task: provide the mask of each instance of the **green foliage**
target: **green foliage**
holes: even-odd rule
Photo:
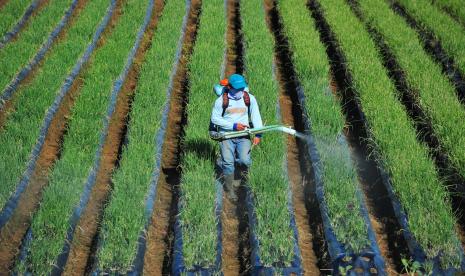
[[[464,4],[462,0],[433,0],[432,2],[437,6],[443,9],[448,12],[453,16],[457,18],[459,22],[461,22],[465,27],[465,8]]]
[[[341,109],[341,102],[333,96],[329,86],[329,77],[330,73],[328,60],[324,46],[320,41],[319,35],[306,7],[306,1],[298,0],[279,1],[279,6],[284,24],[284,28],[290,42],[290,46],[293,53],[293,62],[299,80],[304,90],[308,115],[311,125],[311,131],[321,158],[322,178],[325,188],[325,199],[328,205],[328,210],[332,225],[338,240],[345,245],[348,251],[359,252],[369,246],[367,229],[359,208],[362,204],[356,195],[358,182],[356,176],[356,172],[351,160],[349,148],[344,138],[343,130],[345,122]]]
[[[50,3],[47,4],[39,14],[29,20],[28,26],[18,34],[17,38],[4,46],[4,48],[0,49],[0,90],[5,89],[7,85],[21,69],[24,65],[25,66],[40,48],[42,44],[46,41],[49,35],[59,22],[64,14],[71,4],[73,0],[50,0]],[[22,1],[9,1],[12,2],[24,2]]]
[[[287,204],[289,191],[288,183],[283,167],[286,157],[285,137],[277,134],[264,135],[262,143],[252,151],[253,161],[249,175],[249,182],[254,198],[257,221],[255,232],[260,244],[260,250],[259,254],[264,265],[271,266],[278,264],[289,266],[294,256],[293,249],[295,241],[293,231],[289,226],[290,222],[290,215]],[[245,42],[244,48],[245,54],[244,58],[247,78],[250,89],[257,99],[264,124],[269,125],[278,123],[276,106],[279,96],[277,84],[273,77],[274,40],[266,25],[263,1],[259,0],[241,1],[241,16]]]
[[[62,249],[73,210],[77,205],[94,162],[95,154],[98,148],[100,134],[103,128],[102,121],[110,101],[110,92],[112,88],[113,81],[117,78],[124,66],[129,52],[134,44],[137,32],[143,22],[148,4],[146,0],[129,0],[122,5],[122,14],[115,28],[106,39],[104,45],[96,51],[93,57],[93,64],[83,75],[83,84],[80,94],[70,115],[68,132],[65,136],[61,158],[56,164],[50,175],[49,184],[43,192],[43,198],[40,208],[34,217],[31,227],[33,232],[34,238],[31,244],[28,260],[28,269],[38,275],[45,275],[49,273]]]
[[[184,262],[188,269],[196,265],[207,267],[213,267],[215,263],[217,238],[217,222],[215,218],[215,175],[214,166],[217,144],[208,137],[209,120],[215,96],[212,92],[212,86],[219,81],[224,54],[225,46],[226,17],[223,0],[213,0],[211,1],[202,1],[201,17],[195,46],[189,66],[189,81],[190,85],[189,100],[187,107],[188,124],[185,130],[185,139],[183,143],[184,152],[181,163],[183,173],[181,181],[180,203],[182,207],[179,216],[182,226]]]
[[[371,1],[367,0],[360,0],[360,7],[367,19],[381,34],[396,58],[400,66],[405,73],[408,84],[412,89],[411,93],[416,97],[419,105],[431,121],[434,133],[438,138],[443,149],[447,154],[452,164],[463,177],[465,177],[465,110],[458,100],[453,86],[442,73],[440,65],[436,64],[423,49],[415,31],[409,28],[408,24],[399,16],[394,13],[386,2],[382,0]],[[461,53],[465,53],[464,46],[457,43],[456,47],[462,48]],[[465,61],[465,56],[460,57]]]
[[[48,108],[51,106],[60,88],[76,61],[85,50],[87,44],[91,41],[93,33],[106,11],[107,1],[100,0],[91,2],[81,13],[74,24],[69,28],[67,37],[52,47],[49,57],[45,61],[33,80],[17,89],[15,99],[13,103],[14,108],[10,113],[4,127],[0,133],[0,184],[0,209],[2,208],[18,184],[30,158],[31,151],[36,142]]]
[[[33,0],[28,1],[24,0],[22,1],[8,1],[0,10],[0,18],[3,18],[0,21],[0,37],[2,37],[13,28],[15,24],[19,21],[26,10]]]
[[[327,20],[347,61],[346,65],[352,76],[354,89],[358,92],[358,96],[369,127],[370,141],[377,152],[378,157],[388,172],[395,192],[409,218],[409,228],[416,239],[426,252],[428,258],[433,258],[440,253],[444,254],[441,260],[446,264],[456,266],[460,265],[460,243],[454,229],[456,223],[445,188],[439,180],[433,161],[429,157],[427,149],[417,140],[415,131],[412,123],[408,117],[404,108],[397,99],[395,88],[381,62],[380,57],[373,42],[363,26],[351,12],[347,4],[341,0],[321,0],[320,2]],[[380,9],[378,4],[374,10]]]
[[[166,92],[169,88],[178,41],[181,34],[185,0],[169,0],[164,8],[153,39],[152,45],[147,54],[142,69],[131,110],[128,137],[129,144],[123,150],[119,171],[115,172],[113,179],[114,188],[110,200],[103,217],[100,235],[102,245],[98,253],[99,266],[102,271],[113,271],[124,275],[130,270],[137,253],[138,243],[138,238],[148,220],[145,210],[145,197],[153,177],[153,171],[155,167],[155,156],[162,153],[157,151],[156,137],[160,127],[163,107],[166,101]]]
[[[449,56],[453,57],[455,61],[462,73],[465,73],[465,40],[464,29],[451,18],[442,12],[428,1],[422,0],[417,1],[397,0],[407,11],[410,14],[418,21],[421,26],[431,30],[437,39],[441,41],[441,45]]]

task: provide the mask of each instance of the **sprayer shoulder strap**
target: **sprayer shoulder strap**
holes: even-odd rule
[[[224,92],[222,96],[223,102],[222,108],[223,107],[222,117],[224,117],[226,109],[227,109],[229,105],[229,101],[228,92]],[[249,92],[243,91],[243,98],[244,102],[247,107],[248,111],[248,115],[250,119],[250,104],[251,104]]]

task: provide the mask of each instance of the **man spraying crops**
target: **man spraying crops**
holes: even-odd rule
[[[215,85],[215,93],[219,96],[215,102],[212,110],[210,131],[222,133],[225,132],[242,131],[246,129],[255,127],[259,128],[263,126],[257,102],[254,96],[249,93],[247,84],[243,76],[236,74],[232,74],[228,79],[222,80],[220,85]],[[235,163],[243,169],[247,169],[251,163],[251,144],[258,145],[261,139],[261,134],[256,134],[251,142],[249,135],[227,139],[220,139],[221,166],[224,180],[224,189],[228,198],[234,201],[238,199],[233,185],[234,177]]]

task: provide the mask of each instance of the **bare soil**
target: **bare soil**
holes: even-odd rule
[[[250,262],[250,257],[251,251],[249,245],[249,232],[248,219],[245,202],[246,192],[244,186],[240,186],[240,184],[246,185],[243,177],[239,172],[235,180],[238,187],[237,191],[238,201],[236,202],[230,200],[223,193],[223,206],[221,214],[222,232],[222,272],[226,275],[243,275],[248,273],[251,267]],[[227,31],[226,35],[227,41],[227,46],[224,76],[226,78],[230,75],[236,73],[243,74],[243,38],[241,30],[240,7],[240,2],[237,0],[229,0],[227,3]]]
[[[287,136],[287,168],[291,191],[297,230],[299,239],[298,242],[302,258],[302,265],[305,275],[317,275],[325,273],[323,269],[329,264],[325,259],[323,249],[324,238],[322,234],[322,226],[320,210],[315,205],[315,194],[310,190],[314,190],[314,184],[311,180],[312,176],[308,170],[309,165],[308,157],[304,155],[307,151],[305,145],[294,137]],[[279,101],[282,120],[283,124],[292,126],[297,130],[302,132],[305,130],[304,121],[302,114],[302,110],[296,93],[298,84],[295,70],[292,64],[291,55],[288,39],[285,35],[279,13],[274,0],[265,0],[265,7],[267,17],[268,25],[275,39],[275,62],[277,66],[276,77],[279,82],[280,94]]]
[[[118,162],[119,154],[127,129],[128,118],[135,89],[137,85],[139,73],[147,51],[150,47],[153,35],[156,28],[159,17],[163,9],[164,3],[162,0],[156,0],[153,10],[153,15],[141,43],[127,77],[118,96],[115,110],[110,122],[108,133],[103,148],[99,169],[97,173],[96,183],[92,190],[90,198],[85,210],[82,215],[75,231],[67,263],[64,272],[65,275],[82,275],[86,272],[86,268],[91,266],[88,261],[93,251],[99,228],[99,224],[103,214],[104,206],[111,192],[112,186],[112,173],[117,166]]]
[[[167,127],[162,153],[161,171],[157,185],[156,202],[152,216],[150,225],[146,234],[147,249],[144,258],[144,274],[149,275],[163,275],[170,274],[171,268],[171,262],[174,238],[174,224],[177,211],[178,191],[180,183],[181,171],[180,165],[181,147],[181,142],[184,136],[184,128],[187,119],[186,114],[186,107],[188,99],[188,69],[187,64],[192,53],[196,37],[200,13],[201,0],[193,0],[190,9],[183,44],[181,56],[173,82],[173,89],[171,93],[170,106]]]
[[[24,236],[31,223],[32,216],[36,212],[42,197],[42,191],[48,183],[48,176],[54,164],[60,157],[63,138],[67,131],[68,118],[75,100],[79,95],[80,89],[83,83],[82,76],[86,68],[83,68],[73,84],[54,117],[49,128],[46,139],[37,161],[36,167],[33,173],[29,184],[21,196],[17,207],[8,223],[0,230],[0,275],[7,274],[11,268],[19,252],[19,247]],[[107,29],[99,40],[100,43],[111,31],[112,27],[107,26]],[[112,22],[117,22],[120,13],[115,12],[112,17]],[[99,47],[104,44],[98,43]],[[117,5],[120,7],[121,3]]]
[[[8,4],[8,0],[0,0],[0,11],[7,2]]]

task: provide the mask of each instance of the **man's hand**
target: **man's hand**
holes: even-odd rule
[[[253,145],[255,146],[259,144],[261,140],[261,138],[259,137],[254,137],[253,141]]]
[[[244,125],[240,123],[236,123],[235,125],[234,123],[234,130],[239,131],[245,130],[247,127],[247,125]]]

